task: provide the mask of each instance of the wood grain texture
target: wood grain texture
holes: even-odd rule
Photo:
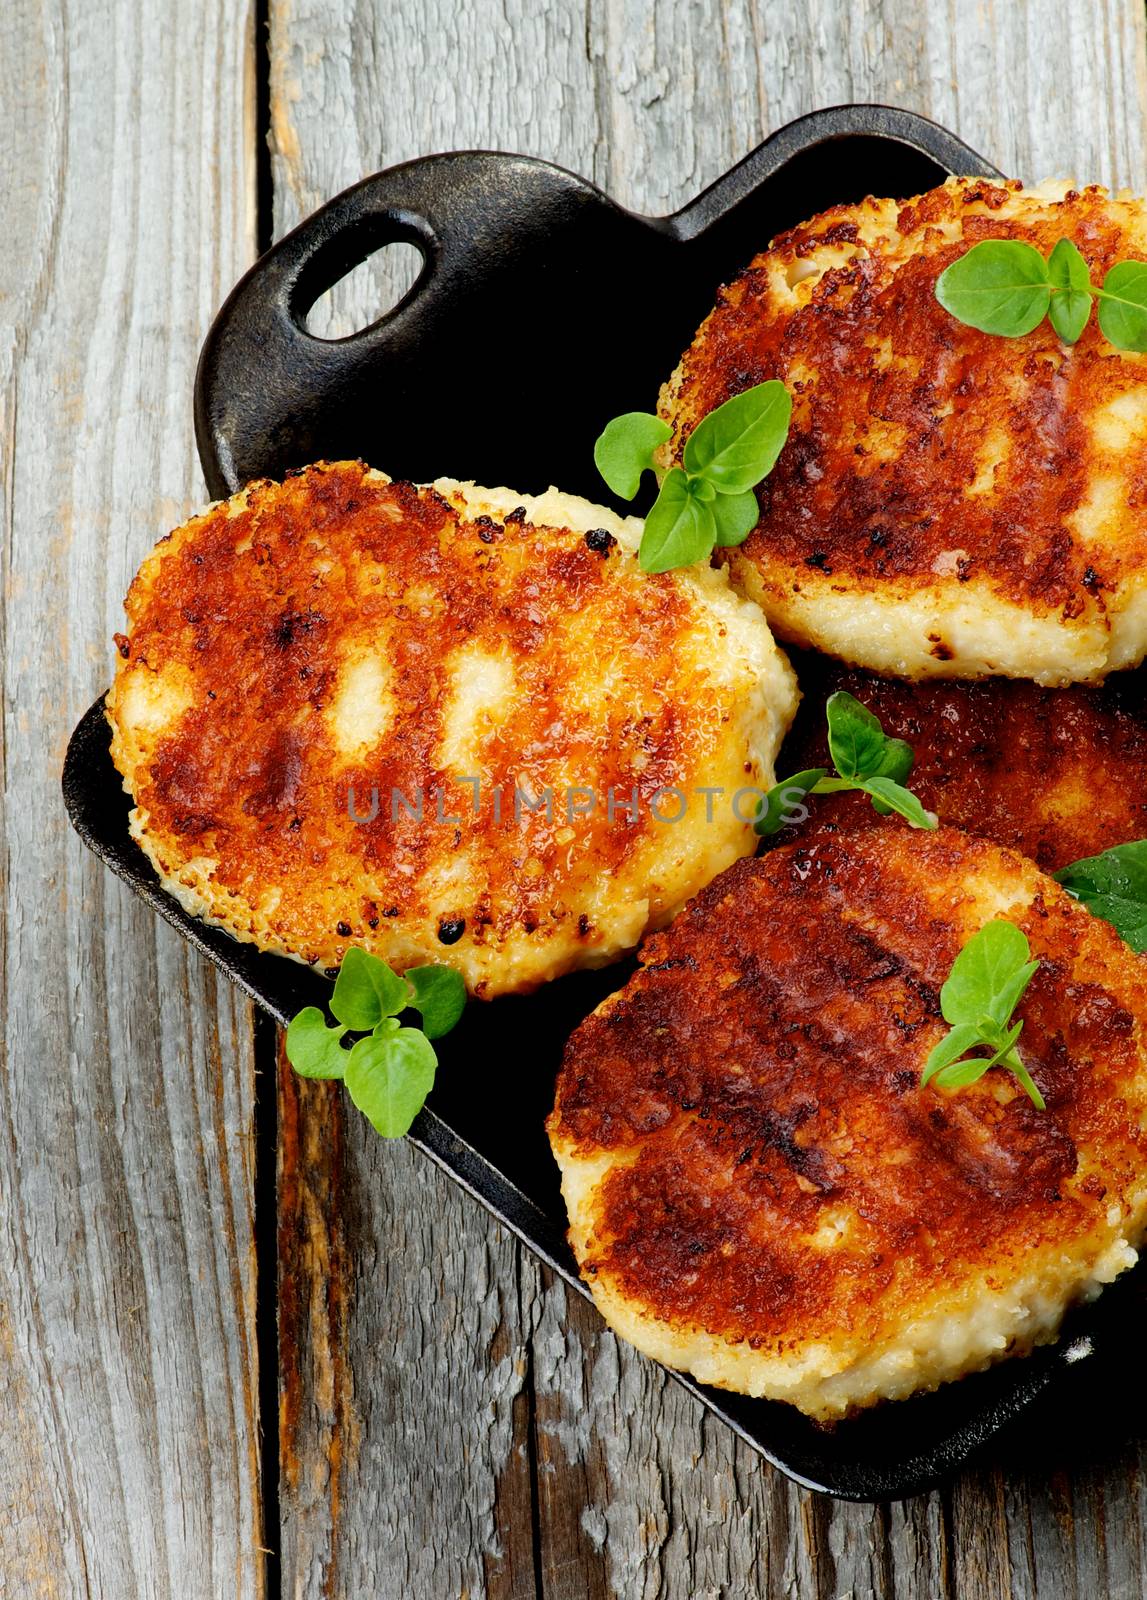
[[[248,8],[221,0],[175,9],[155,0],[66,7],[57,0],[16,0],[0,21],[0,183],[5,236],[0,244],[0,512],[3,568],[4,1044],[0,1068],[0,1596],[127,1600],[260,1595],[262,1588],[253,1306],[251,1130],[254,1068],[248,1005],[81,848],[63,813],[58,780],[68,731],[112,675],[111,637],[128,580],[151,543],[204,497],[191,438],[191,387],[198,347],[214,306],[253,253],[252,23]]]
[[[527,1597],[864,1597],[1137,1596],[1145,1593],[1143,1450],[1117,1438],[1083,1462],[1053,1443],[965,1474],[951,1488],[905,1504],[876,1507],[835,1504],[800,1493],[737,1442],[653,1366],[616,1342],[593,1315],[412,1151],[381,1146],[327,1094],[284,1081],[281,1104],[313,1169],[285,1173],[286,1195],[304,1185],[317,1211],[291,1225],[316,1229],[283,1254],[284,1334],[292,1373],[283,1486],[285,1593]],[[475,146],[524,150],[588,174],[625,203],[655,212],[677,207],[784,121],[818,106],[854,99],[896,102],[937,118],[1007,170],[1032,180],[1054,173],[1147,186],[1147,57],[1141,4],[1107,0],[1070,11],[1051,0],[961,6],[944,0],[735,0],[703,7],[686,0],[556,0],[544,9],[516,0],[388,5],[379,0],[277,0],[271,11],[271,113],[276,233],[366,171],[440,148]],[[402,284],[384,256],[334,290],[324,327],[345,333],[371,319]],[[330,1461],[338,1492],[304,1470]],[[332,1408],[327,1374],[338,1369],[340,1402]],[[315,1328],[338,1347],[316,1350]]]

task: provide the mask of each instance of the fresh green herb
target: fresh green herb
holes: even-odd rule
[[[913,750],[906,742],[886,736],[877,717],[846,691],[835,691],[826,702],[829,750],[837,773],[833,777],[826,768],[807,769],[774,785],[765,798],[755,824],[758,835],[771,836],[790,823],[803,821],[807,812],[802,803],[809,794],[858,791],[868,794],[879,814],[898,813],[916,828],[935,829],[938,820],[905,785],[914,764]]]
[[[791,415],[791,399],[783,383],[771,380],[740,393],[705,416],[686,440],[681,466],[670,467],[662,479],[658,495],[646,519],[638,557],[644,571],[658,573],[707,559],[716,545],[733,546],[743,542],[757,522],[759,510],[754,489],[772,469],[787,437]],[[656,416],[634,412],[611,420],[594,446],[595,465],[611,490],[625,500],[633,499],[645,470],[656,470],[655,453],[672,436],[669,426]]]
[[[1101,854],[1075,862],[1053,875],[1063,886],[1097,916],[1111,923],[1127,944],[1138,953],[1147,953],[1147,839],[1112,847]]]
[[[1036,248],[1024,242],[1000,239],[978,243],[945,270],[938,279],[935,292],[940,304],[960,321],[983,332],[1018,338],[1033,331],[1048,313],[1051,291],[1048,264]]]
[[[1047,262],[1050,288],[1049,318],[1056,333],[1067,344],[1074,344],[1080,337],[1090,317],[1092,308],[1089,267],[1075,244],[1067,238],[1061,238],[1052,249]]]
[[[288,1026],[286,1040],[288,1058],[299,1075],[315,1078],[343,1078],[353,1101],[383,1137],[396,1138],[406,1133],[431,1089],[438,1060],[430,1040],[448,1032],[460,1018],[466,1001],[463,980],[454,969],[439,964],[412,968],[401,978],[382,960],[354,946],[344,958],[328,1007],[339,1026],[328,1027],[321,1009],[311,1006],[300,1011]],[[400,1025],[399,1014],[409,1008],[422,1015],[423,1028]],[[344,1043],[346,1034],[364,1034],[348,1049]]]
[[[461,1017],[465,1004],[466,997],[464,984],[455,969],[440,964],[407,969],[405,976],[413,991],[413,999],[408,1003],[422,1015],[422,1029],[428,1039],[432,1040],[450,1032]]]
[[[1099,299],[1098,319],[1100,328],[1106,339],[1117,348],[1141,353],[1147,350],[1147,262],[1131,260],[1118,263],[1106,274],[1101,291],[1095,291]]]
[[[631,500],[636,495],[643,472],[655,470],[654,454],[659,447],[671,437],[671,427],[657,416],[641,412],[632,412],[613,418],[594,444],[594,460],[598,471],[609,487],[622,499]]]
[[[922,1087],[932,1081],[943,1088],[958,1088],[974,1082],[1000,1064],[1012,1072],[1038,1109],[1046,1109],[1043,1098],[1015,1048],[1024,1024],[1011,1018],[1040,963],[1032,959],[1028,941],[1021,929],[1001,918],[986,924],[962,947],[940,992],[941,1013],[951,1029],[930,1053],[921,1078]],[[980,1055],[968,1055],[975,1050],[987,1051]]]
[[[935,292],[940,304],[962,323],[991,334],[1017,338],[1032,332],[1047,315],[1057,335],[1067,344],[1077,342],[1089,320],[1093,303],[1098,302],[1098,323],[1105,338],[1119,350],[1147,352],[1147,262],[1132,260],[1117,263],[1107,272],[1101,288],[1092,284],[1086,260],[1072,241],[1061,237],[1046,260],[1034,246],[1017,240],[990,239],[974,246],[939,275]]]

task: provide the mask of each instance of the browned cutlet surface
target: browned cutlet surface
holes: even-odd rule
[[[192,910],[263,946],[331,967],[355,944],[401,967],[439,959],[456,965],[478,996],[528,988],[567,969],[614,959],[731,861],[754,848],[751,808],[673,825],[655,820],[651,804],[661,787],[771,783],[772,758],[796,704],[793,678],[760,613],[708,567],[651,578],[637,567],[640,523],[553,491],[538,499],[448,482],[416,488],[354,463],[318,464],[280,484],[260,483],[179,528],[147,558],[131,588],[110,710],[114,757],[136,804],[132,829],[168,887]]]
[[[917,758],[908,784],[942,821],[1022,851],[1048,873],[1113,846],[1147,836],[1147,669],[1112,675],[1104,685],[1048,689],[1017,680],[909,682],[842,665],[812,652],[793,656],[804,697],[777,764],[782,777],[811,767],[830,766],[824,703],[834,690],[846,690],[878,716],[887,734],[910,742]],[[884,824],[865,795],[845,793],[812,797],[808,817],[792,831],[782,830],[779,841],[809,843],[823,835]]]
[[[729,557],[737,580],[762,606],[780,637],[821,648],[857,664],[910,676],[1018,675],[1051,684],[1087,680],[1142,659],[1147,643],[1147,356],[1113,350],[1093,319],[1075,347],[1064,347],[1047,322],[1020,340],[986,335],[959,323],[935,300],[936,281],[947,266],[984,238],[1020,238],[1046,253],[1061,236],[1076,241],[1097,283],[1120,258],[1147,258],[1147,210],[1141,200],[1053,183],[1034,190],[980,179],[956,179],[909,202],[871,199],[827,211],[777,239],[726,287],[662,394],[660,410],[674,427],[673,456],[701,417],[731,396],[766,379],[783,379],[795,401],[790,439],[759,493],[762,519],[746,543]]]
[[[1020,855],[947,828],[925,835],[889,823],[881,829],[779,850],[730,868],[642,949],[642,969],[578,1029],[567,1046],[549,1131],[562,1171],[575,1253],[607,1320],[650,1353],[721,1386],[788,1399],[820,1417],[931,1386],[1052,1335],[1065,1306],[1129,1264],[1147,1213],[1146,962]],[[995,1070],[959,1093],[919,1087],[927,1053],[944,1032],[937,995],[959,949],[978,928],[999,915],[1021,926],[1041,964],[1021,1006],[1021,1052],[1048,1105],[1038,1111],[1009,1074]]]

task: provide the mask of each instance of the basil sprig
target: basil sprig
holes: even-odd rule
[[[1077,861],[1054,874],[1057,881],[1097,916],[1109,922],[1129,946],[1138,953],[1147,953],[1147,840],[1139,840],[1110,848],[1098,855]]]
[[[707,414],[686,439],[681,466],[672,467],[664,474],[656,501],[647,516],[639,552],[640,565],[645,572],[658,573],[707,559],[716,545],[740,545],[755,526],[760,514],[754,489],[772,469],[787,437],[791,416],[791,397],[781,381],[771,380],[740,393]],[[655,453],[672,436],[669,425],[656,416],[634,411],[612,419],[596,442],[593,460],[610,490],[626,501],[634,498],[644,471],[656,471]]]
[[[384,1138],[398,1138],[407,1132],[433,1085],[438,1059],[430,1041],[449,1032],[461,1017],[466,998],[463,980],[454,969],[439,965],[411,968],[402,978],[378,958],[354,946],[345,955],[328,1007],[338,1025],[328,1028],[322,1010],[313,1006],[304,1008],[289,1023],[286,1039],[287,1057],[301,1077],[343,1079],[354,1103]],[[422,1028],[401,1025],[398,1015],[408,1008],[421,1013]],[[343,1042],[348,1032],[363,1035],[348,1049]]]
[[[1101,288],[1093,285],[1086,261],[1072,240],[1060,238],[1046,259],[1033,245],[1014,239],[988,239],[974,246],[939,275],[935,291],[938,301],[958,320],[985,333],[1018,338],[1033,331],[1047,316],[1059,338],[1069,345],[1077,342],[1089,320],[1093,303],[1098,302],[1098,324],[1104,336],[1117,350],[1147,352],[1147,261],[1120,261],[1106,273]]]
[[[885,736],[878,718],[845,690],[837,690],[826,701],[829,752],[837,775],[830,775],[828,768],[807,769],[774,785],[765,798],[754,826],[760,836],[771,836],[790,823],[804,818],[795,816],[807,795],[855,790],[868,794],[878,814],[898,813],[916,828],[936,829],[937,819],[905,785],[914,764],[914,751],[905,741]]]
[[[996,918],[971,937],[959,953],[940,992],[941,1016],[951,1025],[948,1034],[931,1050],[921,1077],[921,1087],[932,1081],[944,1088],[956,1089],[977,1081],[990,1069],[1001,1065],[1014,1074],[1037,1109],[1044,1110],[1046,1103],[1015,1048],[1024,1024],[1011,1018],[1040,963],[1032,959],[1027,936],[1011,922]]]

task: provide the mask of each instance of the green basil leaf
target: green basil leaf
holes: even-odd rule
[[[1002,981],[994,997],[988,1014],[992,1020],[1002,1028],[1006,1026],[1016,1007],[1026,991],[1039,965],[1038,960],[1031,960],[1020,967],[1008,978]]]
[[[1017,337],[1031,333],[1047,314],[1052,296],[1047,262],[1036,248],[1019,240],[985,240],[972,248],[940,274],[935,291],[940,304],[961,322],[986,333]]]
[[[1030,963],[1030,946],[1023,931],[1005,919],[995,919],[984,926],[967,941],[955,959],[950,973],[940,992],[941,1012],[949,1024],[970,1023],[979,1025],[986,1017],[998,1022],[993,1005],[998,992]]]
[[[690,492],[686,474],[679,468],[672,468],[663,481],[659,495],[646,520],[639,551],[640,566],[646,573],[660,573],[708,558],[716,539],[716,526],[711,509]]]
[[[671,427],[660,418],[643,412],[630,412],[610,421],[594,445],[594,460],[598,471],[610,489],[622,499],[631,500],[637,492],[642,474],[647,470],[655,470],[654,452],[671,437]]]
[[[878,768],[871,776],[884,776],[903,787],[914,766],[914,750],[906,741],[886,737],[883,751],[880,757]],[[873,808],[881,815],[887,815],[895,809],[886,802],[873,796]]]
[[[911,773],[914,765],[914,752],[912,746],[904,740],[886,737],[878,768],[867,776],[885,776],[899,784],[904,784]]]
[[[975,1024],[967,1023],[954,1027],[933,1047],[927,1059],[920,1081],[922,1088],[943,1068],[947,1067],[980,1041],[979,1030]]]
[[[979,1080],[989,1070],[991,1063],[987,1057],[976,1057],[953,1062],[939,1070],[935,1075],[933,1080],[937,1086],[944,1088],[958,1088],[966,1086]]]
[[[1048,279],[1052,287],[1059,290],[1070,289],[1081,291],[1091,296],[1090,270],[1085,259],[1072,240],[1062,236],[1053,248],[1047,260]]]
[[[1022,1022],[1015,1025],[990,1056],[952,1061],[935,1072],[935,1081],[942,1087],[957,1088],[976,1081],[997,1065],[1006,1064],[1035,1096],[1039,1096],[1017,1055],[1013,1056],[1013,1047],[1022,1029]],[[953,1029],[949,1037],[958,1034],[963,1037],[969,1034],[976,1036],[981,1032],[972,1024],[965,1024]],[[982,1038],[974,1037],[973,1043],[983,1043]],[[1039,1104],[1043,1108],[1042,1099]]]
[[[371,1036],[360,1040],[350,1053],[345,1082],[353,1101],[383,1138],[397,1138],[405,1134],[423,1105],[433,1084],[437,1063],[433,1047],[419,1029],[400,1028],[377,1037]]]
[[[1054,247],[1048,259],[1048,274],[1053,290],[1049,310],[1049,318],[1058,336],[1067,344],[1073,344],[1079,339],[1090,317],[1093,303],[1088,265],[1075,244],[1067,238],[1061,238]]]
[[[330,1079],[344,1076],[350,1053],[342,1047],[340,1041],[348,1030],[344,1027],[329,1028],[320,1009],[312,1006],[302,1009],[289,1023],[286,1035],[286,1047],[288,1059],[295,1071],[304,1077]]]
[[[770,472],[786,440],[791,417],[792,400],[782,381],[770,380],[738,394],[706,415],[688,436],[683,453],[683,464],[687,473],[701,475],[724,494],[740,495],[753,488]]]
[[[331,1012],[338,1021],[355,1031],[368,1032],[382,1017],[396,1014],[409,1004],[409,989],[402,979],[395,974],[385,962],[357,947],[351,947],[346,953],[339,971],[330,1005]]]
[[[429,1040],[444,1036],[455,1026],[462,1014],[466,1003],[466,989],[461,975],[449,966],[435,964],[408,969],[405,975],[407,982],[413,987],[414,997],[410,1003],[422,1016],[423,1031]]]
[[[754,825],[758,836],[767,837],[776,834],[783,827],[804,821],[808,813],[802,802],[827,775],[826,767],[804,770],[774,785],[765,797]]]
[[[1112,848],[1096,856],[1077,861],[1055,874],[1056,879],[1095,915],[1112,924],[1127,944],[1138,953],[1147,953],[1147,840],[1140,840]]]
[[[917,796],[908,789],[888,777],[877,775],[857,782],[857,787],[871,797],[875,808],[879,811],[886,808],[882,813],[895,812],[907,820],[913,827],[932,831],[939,825],[936,816],[925,808]]]
[[[1042,1096],[1015,1047],[1023,1028],[1022,1019],[1008,1026],[1013,1011],[1039,964],[1030,958],[1029,941],[1020,929],[1004,919],[995,919],[972,936],[959,953],[940,992],[941,1013],[952,1026],[950,1033],[931,1051],[921,1079],[922,1085],[932,1079],[943,1088],[958,1088],[975,1081],[988,1071],[1002,1065],[1014,1075],[1038,1110],[1047,1109]],[[991,1053],[982,1057],[954,1059],[966,1050],[986,1046]]]
[[[716,525],[716,543],[723,547],[733,547],[741,544],[756,526],[760,516],[760,510],[755,491],[749,490],[741,494],[718,493],[710,507]]]
[[[879,772],[887,741],[878,718],[850,694],[841,689],[829,695],[826,705],[829,751],[837,771],[844,779],[863,778]]]
[[[982,1030],[985,1036],[984,1041],[993,1052],[987,1062],[989,1068],[1001,1064],[1007,1064],[1012,1071],[1022,1066],[1017,1055],[1013,1056],[1013,1048],[1023,1028],[1023,1021],[1018,1021],[1006,1034],[999,1030]]]
[[[1098,321],[1105,338],[1118,349],[1139,352],[1147,351],[1147,262],[1131,260],[1117,263],[1106,275],[1099,293]]]

